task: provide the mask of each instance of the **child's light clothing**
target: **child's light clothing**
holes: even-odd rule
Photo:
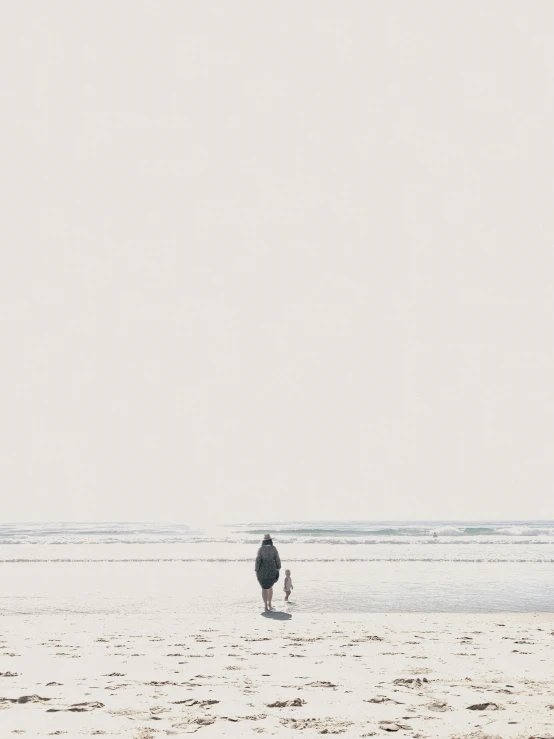
[[[284,582],[284,591],[290,593],[293,587],[292,585],[292,581],[290,576],[286,576]]]

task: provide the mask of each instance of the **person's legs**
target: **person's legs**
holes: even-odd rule
[[[273,588],[272,586],[267,592],[268,594],[268,607],[271,608],[272,606]]]
[[[268,606],[268,590],[262,588],[262,596],[266,610],[267,610]]]

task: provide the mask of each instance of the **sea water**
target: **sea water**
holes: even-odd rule
[[[0,614],[108,613],[158,615],[177,613],[212,613],[251,611],[260,607],[261,597],[254,571],[254,559],[264,533],[272,533],[284,567],[291,568],[294,590],[287,609],[313,613],[356,612],[554,612],[554,522],[527,521],[433,522],[309,522],[240,524],[202,530],[182,524],[91,523],[67,524],[0,524]],[[275,587],[275,604],[283,608],[282,577]]]

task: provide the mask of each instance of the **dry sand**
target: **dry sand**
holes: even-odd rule
[[[108,616],[0,617],[0,736],[105,736],[151,739],[197,733],[202,737],[269,735],[296,737],[338,733],[345,737],[375,736],[505,738],[554,737],[554,615],[335,614],[329,616],[293,614],[290,620],[278,613],[269,618],[257,614],[233,614],[226,617],[188,616],[167,621]]]

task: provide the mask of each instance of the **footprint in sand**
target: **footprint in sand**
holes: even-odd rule
[[[104,703],[93,701],[95,702],[85,702],[74,704],[65,709],[57,709],[55,708],[47,709],[47,712],[61,712],[65,711],[70,712],[78,712],[76,713],[86,712],[100,708],[104,707]]]
[[[202,726],[206,726],[215,723],[216,719],[217,718],[209,716],[211,717],[204,717],[188,718],[173,724],[172,725],[173,728],[180,728],[189,729],[195,726],[198,728]]]
[[[446,712],[452,710],[446,703],[438,701],[427,704],[426,708],[431,711],[438,712]]]
[[[280,721],[282,725],[299,730],[308,729],[314,729],[320,734],[335,734],[344,733],[347,727],[353,726],[353,722],[349,721],[342,721],[331,718],[322,719],[310,718],[305,719],[283,718]]]
[[[396,679],[392,682],[396,685],[399,685],[409,687],[421,687],[423,683],[428,683],[428,679],[423,676],[423,679],[417,678],[408,678]]]
[[[479,704],[474,704],[467,707],[467,710],[482,711],[492,710],[496,711],[497,710],[501,710],[501,708],[498,704],[490,702],[487,702]]]
[[[305,705],[306,701],[300,698],[290,700],[286,701],[276,701],[272,703],[266,705],[271,708],[296,707]]]
[[[46,702],[52,699],[39,696],[35,694],[33,695],[28,695],[22,696],[16,699],[6,698],[0,698],[0,702],[8,702],[14,704],[38,703],[42,702]]]
[[[403,729],[405,730],[409,730],[413,728],[408,725],[395,722],[380,722],[379,728],[387,732],[395,732],[399,731]]]

